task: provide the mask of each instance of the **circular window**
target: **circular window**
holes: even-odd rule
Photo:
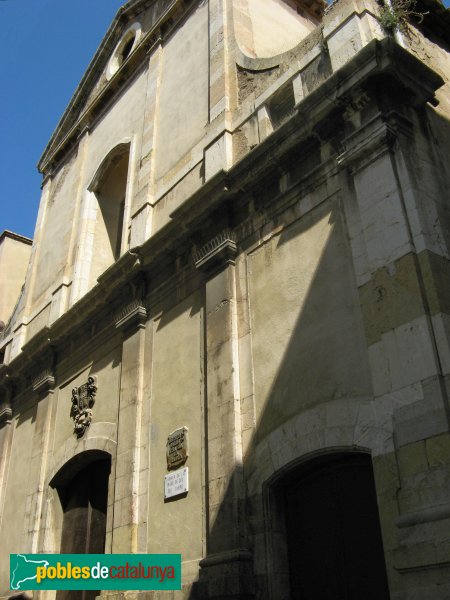
[[[134,50],[141,36],[142,31],[140,23],[134,23],[125,31],[115,49],[109,62],[106,75],[108,80],[117,72],[123,63]]]

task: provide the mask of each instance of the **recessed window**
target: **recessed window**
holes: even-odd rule
[[[140,23],[134,23],[125,31],[117,45],[108,64],[106,76],[108,80],[115,74],[134,50],[138,43],[142,32]]]
[[[93,286],[100,274],[119,258],[124,248],[124,241],[123,236],[125,204],[128,176],[130,144],[120,144],[111,151],[102,163],[89,187],[95,198],[94,203],[96,216],[92,254],[90,281]]]
[[[132,36],[126,43],[122,51],[122,60],[124,60],[128,57],[131,52],[134,45],[135,39],[135,35]]]

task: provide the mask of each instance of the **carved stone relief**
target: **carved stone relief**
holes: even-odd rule
[[[82,437],[92,421],[92,408],[95,402],[95,398],[97,390],[97,378],[94,376],[89,376],[86,384],[72,389],[72,405],[70,415],[74,421],[74,432],[78,438]]]
[[[169,470],[176,469],[185,463],[188,457],[188,427],[182,427],[169,434],[167,441],[166,447],[167,469]]]

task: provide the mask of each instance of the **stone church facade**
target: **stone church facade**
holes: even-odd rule
[[[337,599],[443,600],[450,597],[450,438],[449,434],[450,314],[450,171],[449,14],[437,1],[423,0],[415,8],[426,16],[390,34],[379,23],[384,10],[375,0],[338,0],[327,7],[319,0],[131,0],[119,10],[41,158],[42,196],[25,286],[2,334],[0,377],[0,597],[10,597],[8,553],[98,552],[115,553],[182,553],[182,592],[140,592],[147,598],[240,600]],[[165,484],[172,473],[186,486],[173,496]],[[56,592],[38,594],[52,600]]]

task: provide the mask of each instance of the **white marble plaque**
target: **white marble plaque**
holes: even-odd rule
[[[164,477],[164,498],[166,499],[180,495],[188,492],[188,488],[189,484],[188,479],[188,466],[168,474]]]

